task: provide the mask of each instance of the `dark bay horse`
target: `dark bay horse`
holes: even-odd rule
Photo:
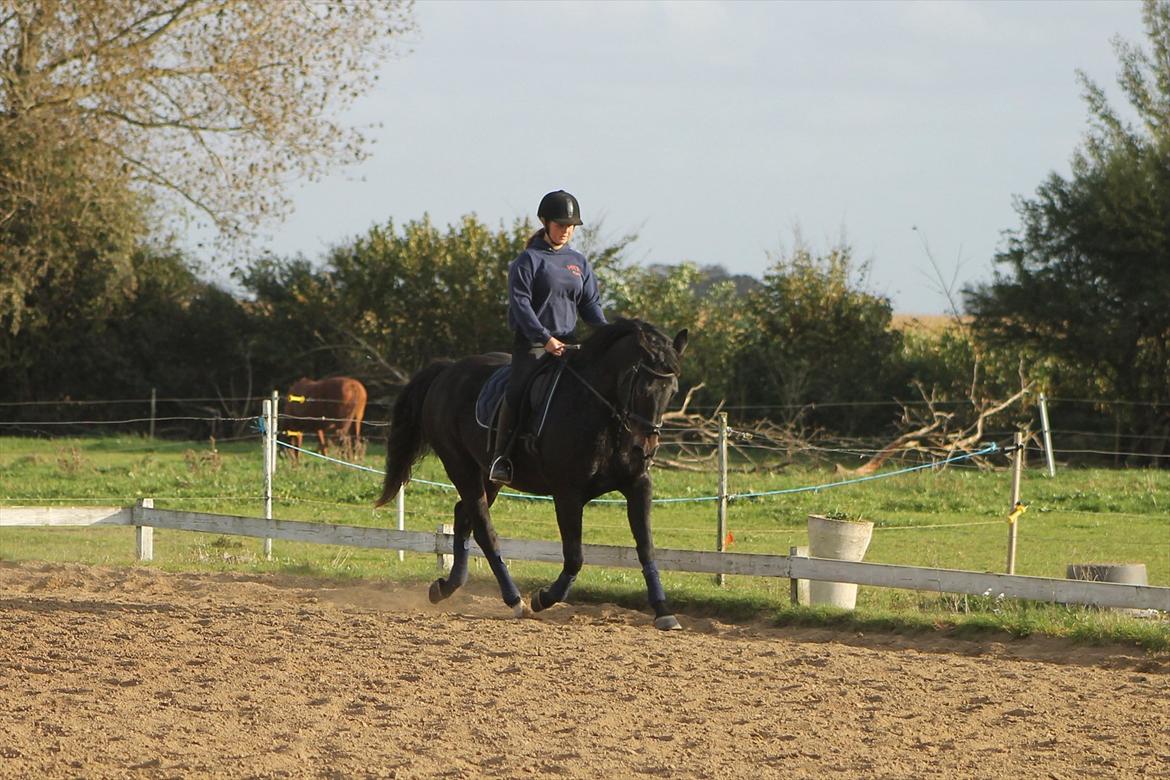
[[[684,329],[671,340],[655,327],[639,320],[621,320],[597,329],[577,350],[560,359],[567,361],[534,452],[517,445],[513,451],[514,478],[511,487],[533,494],[553,496],[563,551],[563,570],[553,584],[530,595],[531,610],[540,611],[564,599],[582,566],[582,511],[587,502],[610,491],[619,491],[626,499],[628,518],[658,629],[681,628],[668,608],[655,561],[650,522],[652,485],[648,469],[659,442],[662,415],[678,386],[680,360],[688,339]],[[489,481],[488,432],[477,423],[474,410],[478,393],[490,375],[511,358],[498,353],[432,363],[412,377],[394,406],[387,448],[386,476],[378,507],[393,498],[410,476],[412,467],[430,447],[438,455],[459,495],[454,511],[454,562],[448,577],[436,580],[428,590],[432,603],[447,598],[468,579],[468,536],[474,536],[499,584],[503,601],[520,617],[529,609],[507,570],[490,517],[490,508],[501,487]]]

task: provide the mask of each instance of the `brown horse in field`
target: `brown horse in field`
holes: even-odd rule
[[[360,381],[349,377],[335,377],[319,380],[314,380],[302,377],[289,388],[289,400],[282,413],[287,419],[287,435],[289,442],[303,448],[303,437],[306,432],[317,434],[321,454],[327,454],[327,433],[335,432],[342,445],[355,446],[360,441],[361,425],[364,416],[367,399],[367,391]],[[299,453],[293,449],[294,457]]]

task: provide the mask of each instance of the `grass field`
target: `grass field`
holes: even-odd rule
[[[1005,570],[1010,474],[953,467],[815,491],[732,502],[729,512],[732,551],[786,553],[790,546],[806,544],[806,515],[837,512],[874,521],[876,528],[867,561],[983,571]],[[76,439],[0,438],[0,505],[126,505],[149,496],[158,507],[261,516],[262,466],[259,441],[217,445],[112,437]],[[788,606],[788,580],[732,577],[719,589],[709,576],[667,573],[663,577],[669,597],[682,610],[733,619],[764,618],[791,623],[834,623],[854,627],[965,632],[993,630],[1133,642],[1155,649],[1170,649],[1170,623],[1078,608],[863,587],[853,614]],[[1020,521],[1016,572],[1062,578],[1069,563],[1144,562],[1151,585],[1170,585],[1170,470],[1060,469],[1054,479],[1037,469],[1025,471],[1021,494],[1029,508]],[[273,561],[262,560],[259,540],[156,530],[154,566],[171,570],[287,571],[329,578],[386,578],[427,581],[435,576],[435,556],[408,554],[405,560],[381,551],[276,542]],[[282,457],[274,483],[275,518],[393,527],[395,512],[371,509],[381,476],[306,457],[298,465]],[[45,529],[0,529],[0,560],[69,561],[108,565],[134,565],[133,530],[121,528]],[[655,543],[661,548],[715,549],[715,502],[661,503],[654,510]],[[500,498],[492,515],[501,537],[558,539],[551,506],[547,501]],[[641,572],[585,567],[572,598],[644,606]],[[825,469],[786,468],[773,473],[733,471],[729,477],[733,494],[831,484],[845,478]],[[453,491],[415,483],[407,489],[407,529],[429,531],[450,520]],[[585,542],[631,545],[623,505],[593,504],[585,512]],[[656,471],[656,496],[701,498],[715,495],[716,474]],[[512,569],[524,591],[554,578],[558,567],[515,562]],[[416,468],[415,478],[447,482],[439,463],[429,457]],[[372,445],[363,464],[380,469],[383,453]],[[488,580],[487,567],[472,563],[472,578]]]

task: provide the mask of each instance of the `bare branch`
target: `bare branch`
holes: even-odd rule
[[[52,72],[69,63],[84,57],[92,57],[112,48],[136,30],[156,18],[167,17],[162,24],[133,45],[145,45],[156,39],[167,31],[178,19],[183,12],[194,5],[195,0],[183,0],[178,7],[169,10],[153,12],[127,24],[123,29],[104,41],[100,41],[95,46],[68,53],[44,66],[45,72]],[[101,34],[94,24],[93,29],[95,36]]]
[[[695,393],[704,387],[706,383],[699,383],[689,389],[679,410],[672,412],[668,412],[663,415],[663,420],[680,419],[684,419],[688,417],[687,409]]]
[[[151,129],[172,128],[192,131],[194,135],[199,136],[205,133],[236,132],[247,131],[247,127],[243,125],[202,125],[177,119],[140,120],[122,112],[110,109],[99,109],[85,112],[95,116],[111,118],[142,129]]]
[[[210,205],[200,201],[172,180],[143,160],[130,155],[122,148],[105,144],[113,153],[133,166],[138,172],[141,177],[154,184],[162,186],[176,193],[219,224],[219,215]]]

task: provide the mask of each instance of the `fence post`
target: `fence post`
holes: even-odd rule
[[[149,438],[153,440],[155,436],[155,430],[157,407],[157,399],[156,388],[152,387],[151,392],[150,407]]]
[[[396,497],[397,511],[397,520],[398,530],[402,531],[405,530],[405,511],[404,486],[400,486],[399,490]],[[398,549],[398,558],[400,562],[404,561],[405,553],[403,549]]]
[[[1022,432],[1016,431],[1014,438],[1013,469],[1009,523],[1009,531],[1007,561],[1007,574],[1014,574],[1015,570],[1017,543],[1018,517],[1017,510],[1020,500],[1020,486],[1025,454],[1024,445],[1025,438]]]
[[[1041,393],[1039,396],[1039,401],[1042,429],[1042,435],[1048,473],[1050,477],[1055,477],[1055,471],[1054,454],[1052,448],[1051,431],[1045,394]]]
[[[453,567],[454,559],[453,554],[436,553],[436,564],[438,569],[442,572],[448,572]],[[453,524],[440,524],[436,530],[436,534],[441,535],[453,535],[454,529]],[[438,537],[436,537],[436,548],[438,548]]]
[[[809,580],[790,577],[790,603],[794,606],[808,606],[810,603],[809,588]],[[792,558],[798,557],[807,558],[809,550],[808,546],[790,546],[789,551],[789,557]]]
[[[278,447],[280,394],[278,390],[274,389],[271,396],[271,413],[272,417],[271,424],[271,440],[272,462],[271,467],[274,476],[277,469],[278,459]]]
[[[136,552],[137,560],[141,562],[149,561],[153,561],[153,526],[136,525]],[[137,501],[137,508],[153,508],[153,498],[142,498]]]
[[[726,552],[728,493],[728,457],[727,444],[728,432],[726,412],[721,412],[719,416],[718,467],[717,543],[715,548],[717,552]],[[725,584],[725,575],[721,572],[715,575],[715,583],[721,586]]]
[[[276,417],[273,400],[265,399],[262,403],[262,411],[264,423],[264,478],[263,501],[264,517],[267,521],[272,519],[272,489],[276,455]],[[263,544],[263,553],[265,560],[272,560],[272,538],[265,538]]]

